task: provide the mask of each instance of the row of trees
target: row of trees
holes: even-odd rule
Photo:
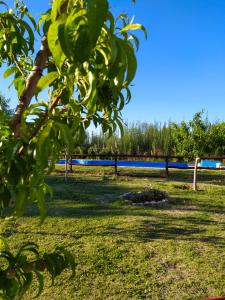
[[[149,123],[137,122],[124,127],[124,132],[122,136],[118,133],[110,136],[101,132],[99,133],[91,133],[87,132],[83,146],[76,149],[76,152],[83,153],[91,153],[96,154],[114,152],[129,154],[145,154],[180,155],[187,159],[192,159],[197,156],[222,155],[225,153],[225,122],[220,122],[210,123],[203,111],[202,111],[195,114],[193,118],[189,121],[183,121],[180,123],[169,122],[164,124],[158,123]]]

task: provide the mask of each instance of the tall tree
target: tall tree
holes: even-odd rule
[[[39,207],[42,222],[46,216],[45,201],[46,194],[52,192],[45,182],[45,172],[51,172],[62,150],[72,151],[73,145],[77,144],[92,121],[96,126],[101,125],[104,131],[113,132],[117,126],[122,127],[121,109],[132,99],[129,87],[135,75],[137,65],[134,48],[139,46],[138,38],[130,31],[140,29],[147,33],[141,24],[132,24],[127,15],[121,14],[116,20],[109,9],[108,0],[52,0],[48,11],[43,13],[37,24],[24,3],[18,0],[13,9],[9,8],[5,2],[0,1],[0,66],[7,66],[4,77],[13,76],[12,84],[16,89],[18,97],[18,104],[13,117],[0,118],[0,204],[1,210],[9,209],[11,215],[20,216],[24,213],[28,203],[33,202]],[[2,252],[2,257],[6,259],[9,267],[0,269],[0,294],[5,299],[12,299],[19,298],[29,286],[32,280],[32,272],[36,271],[41,284],[40,273],[45,266],[54,279],[67,265],[75,265],[66,250],[58,249],[51,255],[45,255],[40,259],[36,246],[28,244],[26,250],[38,255],[38,263],[29,263],[27,256],[22,255],[24,248],[15,257],[8,251]],[[41,47],[37,54],[34,44],[35,38],[40,39]],[[41,99],[40,93],[46,89],[49,91],[45,95],[46,100]],[[37,102],[32,102],[35,97]]]

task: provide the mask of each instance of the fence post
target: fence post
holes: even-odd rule
[[[117,152],[115,152],[115,175],[119,174],[118,173],[117,166]]]
[[[64,177],[65,183],[67,183],[67,179],[68,167],[67,157],[67,153],[65,151],[65,172]]]
[[[193,190],[196,191],[197,189],[197,175],[198,163],[200,159],[200,158],[197,157],[195,160],[194,172],[193,179]]]
[[[166,177],[169,177],[169,158],[170,157],[166,156],[166,168],[165,173]]]
[[[72,173],[73,172],[72,165],[72,156],[70,156],[70,172]]]

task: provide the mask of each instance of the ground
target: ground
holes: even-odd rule
[[[64,272],[56,281],[54,286],[50,287],[50,281],[46,281],[44,293],[37,299],[65,300],[76,299],[116,299],[120,300],[133,299],[176,300],[199,300],[211,296],[221,296],[225,294],[225,174],[218,172],[201,171],[199,177],[199,191],[195,192],[191,190],[192,171],[172,171],[169,179],[158,178],[142,178],[108,175],[109,169],[81,168],[76,168],[73,174],[69,175],[67,185],[64,181],[63,174],[56,172],[47,178],[54,191],[54,200],[48,202],[48,217],[40,228],[39,224],[39,218],[34,209],[30,209],[28,214],[6,229],[6,221],[1,222],[2,229],[9,238],[10,244],[15,248],[25,241],[33,241],[39,245],[42,251],[50,251],[57,245],[63,245],[73,253],[77,264],[75,279],[69,279],[70,272]],[[140,190],[150,185],[167,191],[171,198],[171,203],[159,206],[143,207],[129,206],[118,197],[125,192]],[[30,299],[35,290],[35,285],[25,298]]]

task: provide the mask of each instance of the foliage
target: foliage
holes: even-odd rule
[[[14,114],[10,117],[7,113],[1,112],[0,127],[0,207],[1,213],[8,213],[18,217],[24,213],[28,204],[34,203],[39,207],[42,223],[46,215],[45,199],[49,193],[51,197],[51,190],[45,181],[45,174],[52,171],[59,156],[62,151],[71,152],[74,145],[79,145],[85,133],[85,129],[93,122],[95,126],[101,125],[104,132],[112,133],[118,126],[122,129],[122,119],[121,112],[125,104],[130,101],[131,95],[129,87],[136,73],[137,63],[135,53],[135,49],[139,44],[138,38],[131,31],[141,29],[146,36],[146,29],[140,24],[133,24],[126,14],[121,14],[116,20],[109,9],[109,4],[107,0],[53,0],[50,9],[43,14],[37,23],[22,0],[17,0],[13,9],[9,8],[4,1],[0,1],[0,65],[5,67],[4,77],[12,77],[12,86],[16,89],[18,97],[18,105]],[[34,43],[37,37],[42,45],[37,54]],[[40,95],[44,90],[48,90],[48,96],[43,100]],[[35,96],[36,103],[32,102]]]
[[[202,119],[203,111],[202,111],[195,114],[192,120],[188,122],[183,121],[180,125],[172,124],[172,132],[174,144],[178,153],[183,156],[187,158],[192,158],[205,155],[208,151],[209,140],[208,139],[208,133],[210,126],[208,119]]]
[[[196,113],[190,121],[183,121],[180,123],[170,122],[162,124],[158,123],[143,123],[139,122],[130,124],[124,128],[124,134],[121,136],[117,133],[111,136],[103,133],[93,133],[86,132],[86,137],[82,147],[79,147],[79,152],[96,154],[103,153],[115,152],[127,154],[143,154],[174,155],[182,156],[188,160],[194,159],[197,156],[202,156],[225,155],[225,122],[220,122],[210,123],[203,113],[203,111],[200,112]]]
[[[222,121],[214,124],[210,127],[208,135],[209,135],[208,138],[209,144],[208,142],[209,152],[214,154],[217,155],[224,155],[225,153],[225,122]]]
[[[0,295],[1,299],[21,299],[30,286],[35,275],[39,285],[38,291],[36,297],[40,295],[44,287],[44,281],[43,272],[46,270],[50,274],[53,285],[55,277],[59,275],[66,268],[71,267],[73,272],[72,277],[75,273],[75,266],[74,259],[68,251],[61,247],[56,247],[55,251],[51,253],[45,253],[41,257],[36,243],[28,242],[21,246],[15,255],[12,254],[5,239],[1,238],[1,241],[5,244],[0,254],[0,259],[6,263],[0,271],[0,275],[1,279],[0,284]]]

